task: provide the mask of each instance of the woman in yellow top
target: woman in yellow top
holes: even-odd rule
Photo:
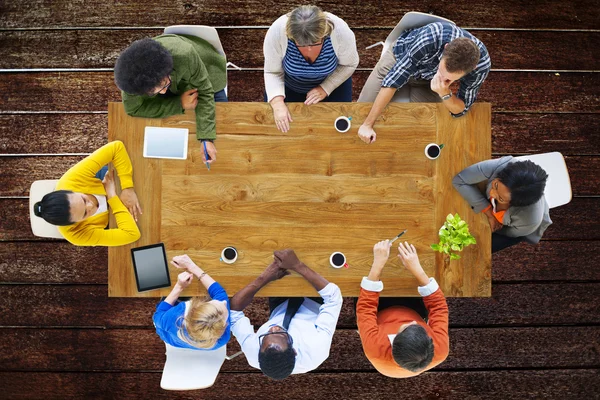
[[[105,145],[69,169],[57,183],[56,191],[46,194],[41,201],[34,204],[34,214],[51,224],[59,226],[59,231],[70,243],[81,246],[119,246],[137,241],[141,235],[136,223],[141,210],[137,196],[133,188],[132,165],[124,145],[121,141],[114,141]],[[99,175],[107,164],[112,162],[122,183],[121,199],[117,195],[112,171],[105,174],[103,178]],[[112,210],[117,222],[117,228],[107,229],[109,218],[108,207]]]

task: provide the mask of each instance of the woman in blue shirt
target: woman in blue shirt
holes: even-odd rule
[[[213,350],[225,345],[230,339],[230,309],[228,297],[224,288],[199,267],[198,267],[187,255],[175,256],[171,262],[176,267],[188,270],[179,274],[177,282],[169,295],[157,305],[156,311],[153,316],[153,320],[157,333],[163,341],[172,346],[180,348],[186,348],[198,350]],[[179,302],[178,298],[186,287],[190,284],[195,275],[207,290],[210,299],[195,297],[185,302]]]

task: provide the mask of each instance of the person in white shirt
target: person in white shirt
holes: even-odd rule
[[[292,249],[274,252],[274,261],[251,283],[237,293],[230,301],[231,311],[231,331],[238,341],[249,363],[252,367],[261,369],[264,374],[275,380],[281,380],[292,374],[304,373],[315,369],[327,359],[343,300],[339,287],[312,270],[299,260]],[[322,299],[322,304],[310,298],[291,298],[282,300],[280,304],[272,310],[269,320],[256,331],[243,311],[251,302],[258,291],[270,282],[283,278],[293,270],[307,280],[318,292]]]

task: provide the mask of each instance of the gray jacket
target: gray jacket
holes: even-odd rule
[[[506,156],[501,158],[480,162],[465,168],[453,178],[453,185],[476,213],[480,212],[490,205],[489,198],[491,183],[497,176],[510,162],[514,162],[512,156]],[[503,228],[496,233],[511,237],[525,237],[525,240],[533,244],[538,243],[547,227],[552,224],[549,214],[549,208],[544,196],[538,202],[526,207],[509,207],[503,218]],[[485,195],[478,189],[478,184],[487,181]]]

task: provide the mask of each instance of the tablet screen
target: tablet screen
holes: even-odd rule
[[[138,291],[144,291],[171,286],[164,246],[163,243],[147,246],[132,249],[132,256]]]
[[[173,128],[145,127],[144,146],[143,156],[147,158],[187,159],[188,138],[189,129]]]

